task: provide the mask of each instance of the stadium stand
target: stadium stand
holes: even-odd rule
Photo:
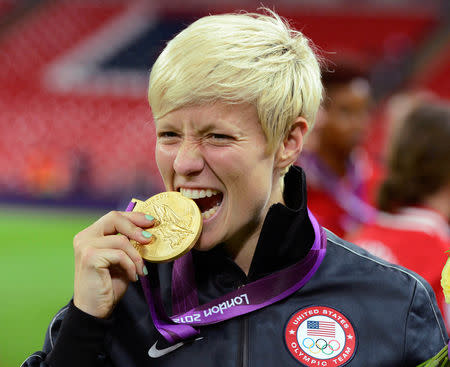
[[[190,7],[166,7],[158,2],[117,0],[113,1],[42,1],[29,12],[25,12],[0,30],[0,122],[0,201],[9,198],[60,198],[83,194],[106,198],[114,198],[147,187],[149,191],[158,190],[161,186],[153,156],[155,138],[151,125],[151,115],[145,96],[149,67],[164,43],[181,27],[199,16],[209,12],[232,11],[241,7],[232,3],[204,6],[204,2],[193,1]],[[402,11],[382,8],[378,11],[358,9],[348,13],[337,7],[299,8],[286,1],[279,12],[287,17],[318,45],[325,57],[332,57],[336,54],[355,57],[378,70],[392,66],[389,62],[396,53],[412,52],[421,45],[439,24],[436,9]],[[449,78],[448,68],[450,53],[441,51],[435,65],[439,65],[428,78],[421,77],[416,83],[431,88],[448,99],[450,92],[443,87],[442,77]],[[0,1],[0,16],[7,17],[13,10],[12,1]],[[253,10],[259,5],[255,2]]]

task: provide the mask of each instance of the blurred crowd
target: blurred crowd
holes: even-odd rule
[[[388,97],[376,113],[369,80],[363,71],[355,65],[341,63],[325,70],[323,78],[326,94],[322,109],[298,163],[305,169],[308,180],[308,205],[323,226],[385,260],[412,269],[422,276],[432,285],[448,326],[450,322],[440,283],[442,269],[446,261],[445,251],[450,250],[450,103],[428,91],[402,90]],[[367,148],[369,128],[384,130],[383,144],[374,156]]]

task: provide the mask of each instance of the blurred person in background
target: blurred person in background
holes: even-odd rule
[[[57,367],[84,366],[274,366],[295,367],[299,365],[408,366],[414,366],[436,354],[447,341],[447,335],[431,287],[408,270],[384,264],[358,247],[346,242],[321,227],[307,207],[305,175],[301,169],[293,166],[302,150],[304,136],[313,126],[322,95],[319,63],[309,40],[267,8],[264,14],[232,14],[207,16],[197,20],[171,40],[152,67],[149,86],[149,100],[156,128],[155,157],[166,191],[177,191],[195,201],[202,213],[203,229],[193,250],[173,262],[159,264],[145,263],[130,240],[152,247],[152,232],[161,224],[151,216],[136,212],[110,212],[74,237],[75,275],[73,299],[51,321],[42,350],[29,357],[23,366]],[[173,312],[173,320],[163,313],[164,306]]]
[[[375,179],[374,168],[362,146],[369,124],[372,103],[370,87],[365,71],[352,62],[342,62],[325,70],[322,77],[326,95],[314,130],[308,139],[305,149],[300,158],[299,163],[306,172],[308,183],[308,199],[310,208],[323,226],[340,236],[355,230],[360,224],[368,222],[373,218],[375,211],[369,203],[370,191]]]
[[[380,257],[413,270],[425,278],[432,286],[437,296],[438,302],[445,317],[448,329],[450,325],[449,316],[440,284],[441,272],[446,260],[444,252],[450,249],[450,233],[448,224],[450,219],[450,103],[444,103],[410,100],[410,110],[403,121],[395,120],[388,149],[386,176],[380,187],[378,197],[378,208],[382,211],[378,214],[375,223],[364,226],[354,234],[350,235],[348,239]]]

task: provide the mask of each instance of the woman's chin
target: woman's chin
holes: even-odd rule
[[[194,247],[197,250],[202,251],[206,251],[210,250],[216,246],[221,241],[216,238],[211,231],[218,227],[217,225],[220,221],[219,217],[222,212],[222,206],[219,206],[215,212],[211,215],[206,218],[202,215],[203,223],[203,229],[199,239]]]
[[[216,246],[217,246],[219,242],[215,241],[211,241],[207,239],[207,236],[205,236],[202,234],[199,239],[194,248],[195,249],[199,251],[208,251],[212,249]]]

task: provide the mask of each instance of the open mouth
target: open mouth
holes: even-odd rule
[[[184,196],[192,199],[195,201],[201,212],[203,219],[207,219],[214,215],[217,211],[221,204],[223,199],[223,193],[216,190],[208,189],[200,189],[202,190],[194,189],[188,189],[180,188],[180,193]]]

